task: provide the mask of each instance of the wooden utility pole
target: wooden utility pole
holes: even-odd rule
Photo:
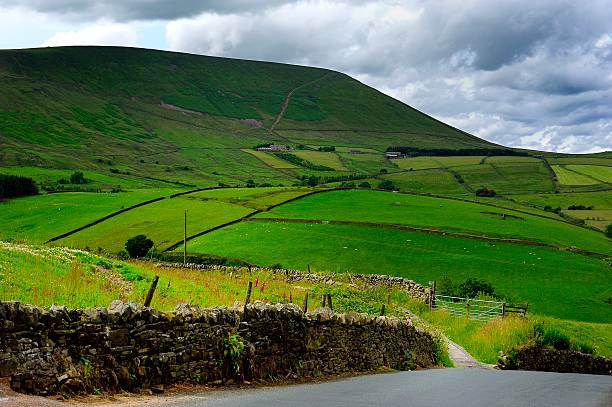
[[[381,306],[380,311],[380,315],[383,316],[385,315],[385,305],[384,302]]]
[[[332,304],[332,299],[331,294],[327,294],[327,306],[331,309],[333,309]]]
[[[144,305],[145,307],[149,307],[151,303],[154,293],[156,289],[159,278],[160,277],[156,275],[153,279],[149,290],[146,297]]]
[[[184,254],[184,259],[183,264],[186,265],[186,259],[187,249],[186,245],[187,239],[187,209],[185,209],[184,212]]]

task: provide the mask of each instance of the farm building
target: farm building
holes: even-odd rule
[[[385,157],[388,158],[400,158],[402,157],[402,153],[400,152],[395,152],[391,151],[389,152],[385,152]]]
[[[286,151],[290,149],[289,146],[285,145],[281,145],[273,144],[267,147],[260,147],[256,149],[259,151]]]
[[[348,153],[355,154],[364,154],[364,151],[357,149],[352,149],[348,151],[350,152]]]

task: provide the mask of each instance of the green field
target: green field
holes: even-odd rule
[[[483,187],[494,189],[497,193],[506,194],[538,192],[552,192],[553,186],[548,171],[543,163],[539,161],[533,162],[514,162],[494,164],[468,165],[454,168],[473,189],[477,189]]]
[[[559,183],[565,185],[593,185],[598,183],[599,181],[589,176],[570,170],[564,166],[557,165],[553,165],[552,167],[557,177]]]
[[[486,236],[522,239],[576,247],[607,254],[612,254],[612,241],[599,233],[562,222],[510,210],[503,210],[485,205],[424,196],[395,194],[383,192],[350,190],[352,191],[336,191],[310,196],[276,208],[264,214],[255,217],[267,217],[309,219],[362,221],[436,228],[451,232],[460,232]],[[504,220],[502,214],[508,215]]]
[[[192,235],[210,228],[239,218],[251,212],[248,208],[233,204],[211,201],[203,201],[181,197],[161,201],[129,211],[58,241],[57,245],[72,247],[97,249],[98,247],[107,252],[116,253],[123,249],[126,241],[130,238],[139,234],[143,234],[153,240],[157,250],[162,250],[183,239],[183,220],[185,208],[188,215],[187,234]]]
[[[274,168],[281,169],[291,169],[298,168],[297,166],[292,164],[273,155],[263,151],[251,150],[247,149],[241,150],[252,155],[256,157],[266,164]]]
[[[516,301],[529,301],[535,313],[582,321],[609,322],[612,317],[612,310],[605,302],[612,294],[612,287],[609,282],[609,265],[603,260],[552,249],[511,244],[501,244],[415,232],[345,225],[299,224],[268,221],[254,221],[241,223],[198,238],[189,243],[189,251],[207,253],[239,258],[261,265],[281,264],[286,267],[304,269],[310,264],[311,270],[340,272],[375,273],[404,276],[422,283],[445,276],[460,280],[470,277],[482,278],[492,282],[500,292]],[[571,274],[571,284],[567,283]]]
[[[69,231],[129,206],[158,197],[168,196],[176,190],[154,189],[149,189],[118,193],[98,193],[70,192],[33,196],[15,199],[0,203],[0,239],[5,240],[21,241],[31,243],[42,243],[53,237]]]
[[[608,183],[612,183],[612,167],[605,166],[587,165],[567,165],[566,168],[579,173],[584,174],[601,182]]]
[[[430,170],[423,170],[403,172],[394,173],[382,176],[381,179],[387,179],[393,182],[396,187],[401,191],[410,192],[443,194],[457,194],[466,193],[466,191],[449,172],[439,169],[432,169]]]
[[[542,207],[547,205],[553,207],[561,207],[562,209],[566,209],[572,205],[592,206],[596,209],[612,209],[612,193],[609,191],[601,191],[597,192],[573,193],[551,194],[540,194],[518,195],[513,195],[512,198],[518,202],[522,202],[534,204]]]
[[[342,163],[338,155],[332,152],[326,152],[303,150],[291,151],[291,153],[299,157],[316,165],[320,165],[332,168],[337,171],[347,171],[347,169]]]

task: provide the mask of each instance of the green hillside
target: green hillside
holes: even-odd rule
[[[110,170],[120,171],[127,178],[145,175],[171,181],[215,185],[219,182],[238,182],[253,178],[261,181],[288,182],[309,171],[275,169],[244,150],[262,143],[307,144],[370,148],[380,152],[393,145],[456,148],[501,148],[439,122],[341,73],[322,69],[263,62],[246,61],[140,49],[108,47],[67,47],[0,51],[0,140],[3,146],[0,156],[0,166],[39,166],[61,168],[83,168],[111,175]]]

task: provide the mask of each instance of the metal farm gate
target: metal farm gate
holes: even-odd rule
[[[459,317],[466,317],[470,319],[487,321],[496,318],[505,316],[505,303],[503,302],[481,300],[441,295],[436,294],[435,299],[431,304],[433,309],[444,309],[452,315]]]

